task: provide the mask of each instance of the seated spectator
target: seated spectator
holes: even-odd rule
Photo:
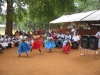
[[[69,33],[68,31],[65,36],[65,39],[63,43],[64,44],[68,43],[66,42],[71,42],[72,41],[72,37]]]
[[[8,36],[6,36],[4,40],[4,42],[8,44],[9,45],[5,48],[11,48],[11,40],[10,42],[11,38]]]
[[[3,48],[1,44],[1,41],[0,43],[0,54],[3,53],[3,51],[2,53]]]
[[[60,31],[58,35],[57,34],[57,39],[56,43],[59,48],[61,48],[63,44],[64,36],[61,31]]]
[[[72,47],[73,49],[77,49],[78,50],[80,39],[78,35],[76,33],[72,38]]]
[[[4,41],[1,41],[1,44],[4,49],[6,49],[8,45],[8,43]]]

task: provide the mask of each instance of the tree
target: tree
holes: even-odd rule
[[[3,3],[7,3],[7,7],[6,20],[6,27],[5,34],[10,34],[8,35],[12,34],[13,21],[14,22],[20,22],[24,20],[24,22],[27,18],[33,20],[35,24],[36,23],[39,22],[43,23],[47,25],[51,20],[56,18],[62,15],[63,14],[69,14],[74,12],[75,10],[74,0],[0,0],[0,9],[2,12],[1,6],[5,4]],[[83,0],[81,1],[85,1],[87,0]]]
[[[100,8],[100,0],[86,0],[86,2],[85,3],[78,0],[75,1],[78,5],[76,9],[76,12],[84,12],[94,10],[99,10]]]
[[[10,35],[12,35],[12,31],[13,21],[12,17],[13,7],[13,0],[6,0],[7,2],[7,9],[6,22],[6,27],[5,34]]]

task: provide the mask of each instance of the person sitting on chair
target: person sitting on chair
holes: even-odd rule
[[[72,41],[72,37],[68,31],[67,30],[65,37],[65,41],[70,41],[71,42]]]
[[[59,48],[61,48],[63,44],[64,35],[63,35],[61,31],[60,32],[57,36],[57,39],[56,43]]]

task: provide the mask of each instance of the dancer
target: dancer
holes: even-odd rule
[[[71,49],[71,42],[67,42],[62,48],[63,52],[64,51],[67,55]]]
[[[41,55],[41,48],[43,45],[43,43],[39,35],[39,33],[40,32],[36,31],[33,37],[34,38],[34,42],[32,44],[32,49],[36,50],[40,50],[39,51]],[[32,50],[31,49],[31,51],[32,51]]]
[[[56,46],[53,40],[53,38],[50,33],[48,33],[47,40],[46,45],[45,43],[45,48],[49,49],[49,53],[50,52],[52,51],[52,47],[53,48]]]
[[[28,57],[28,51],[31,50],[31,46],[25,42],[25,39],[20,40],[22,41],[19,45],[18,50],[19,56],[18,56],[19,58],[21,53],[26,53]]]

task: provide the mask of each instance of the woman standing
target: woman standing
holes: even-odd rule
[[[98,32],[97,32],[95,36],[98,38],[98,49],[100,49],[100,31]],[[97,55],[99,51],[96,51],[96,53]]]
[[[32,44],[32,49],[36,50],[40,50],[39,51],[41,55],[41,48],[43,45],[43,43],[39,35],[39,33],[40,32],[36,31],[33,37],[34,40]]]
[[[50,33],[48,33],[47,40],[46,45],[45,43],[45,48],[49,49],[49,53],[50,52],[53,50],[51,49],[55,47],[55,42],[54,44],[53,38]]]
[[[28,51],[31,50],[31,46],[25,42],[25,39],[20,40],[22,41],[19,45],[18,49],[19,57],[21,53],[26,53],[28,57]]]

